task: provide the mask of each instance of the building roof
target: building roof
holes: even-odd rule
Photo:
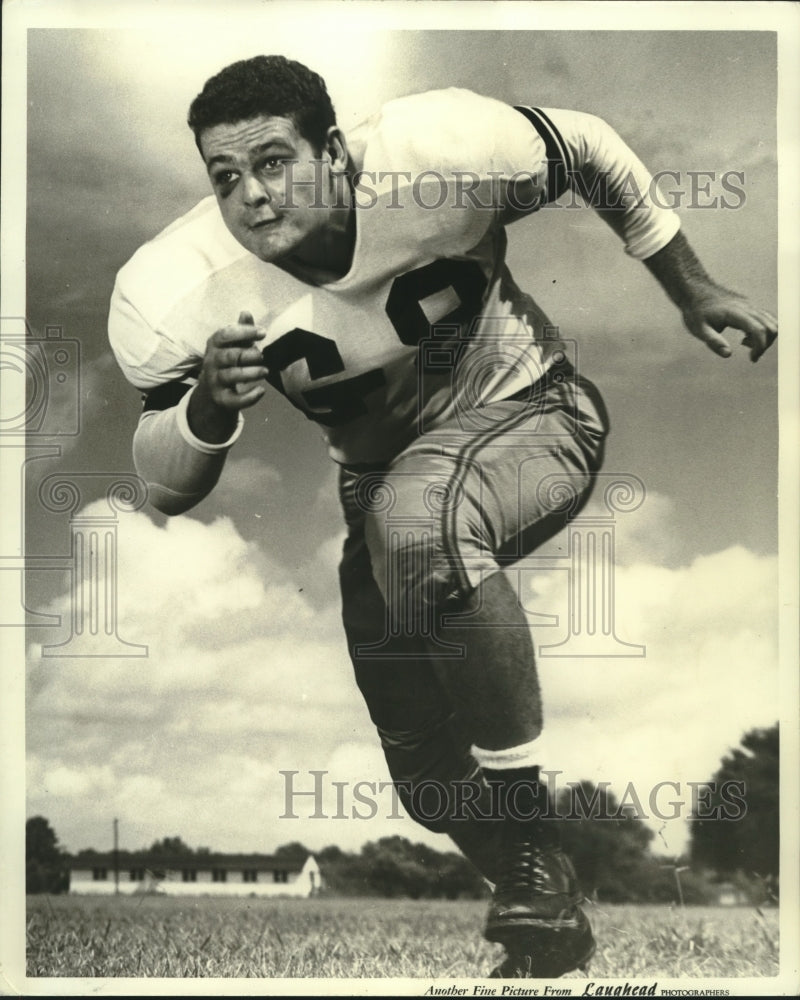
[[[213,869],[299,872],[303,867],[309,855],[287,857],[262,854],[225,854],[217,853],[162,855],[143,851],[138,852],[118,851],[117,862],[120,870],[132,868],[150,868],[176,870],[209,870]],[[76,869],[102,867],[113,868],[115,864],[114,852],[100,852],[92,850],[84,850],[68,857],[69,868]]]

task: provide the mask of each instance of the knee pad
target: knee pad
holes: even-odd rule
[[[412,523],[407,524],[376,517],[368,519],[366,530],[372,561],[373,576],[396,628],[424,622],[432,615],[433,610],[460,593],[459,566],[457,559],[445,551],[436,524]]]
[[[401,631],[429,621],[435,609],[458,612],[460,604],[474,592],[486,570],[493,571],[498,567],[493,554],[493,534],[485,516],[479,470],[477,475],[478,485],[468,490],[464,480],[464,471],[457,468],[453,458],[434,451],[429,453],[420,445],[412,455],[407,453],[389,471],[363,474],[353,492],[352,505],[359,511],[372,574],[390,614],[391,627]]]
[[[430,831],[450,833],[473,817],[491,817],[492,807],[490,790],[477,763],[464,742],[457,737],[450,717],[417,731],[391,731],[379,729],[383,751],[399,798],[411,818]]]

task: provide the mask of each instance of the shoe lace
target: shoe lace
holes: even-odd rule
[[[498,878],[497,887],[500,892],[524,887],[529,888],[538,893],[543,892],[547,884],[547,873],[544,852],[534,839],[533,832],[521,828],[509,842],[509,849],[504,852],[504,865]]]

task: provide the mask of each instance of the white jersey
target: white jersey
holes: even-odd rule
[[[351,268],[341,279],[320,286],[307,283],[245,251],[226,229],[213,196],[206,199],[137,252],[120,271],[112,299],[109,327],[112,347],[128,379],[146,394],[146,407],[173,406],[199,372],[208,338],[247,309],[268,334],[261,344],[270,383],[323,428],[333,459],[348,464],[388,461],[421,431],[465,406],[482,407],[534,383],[563,357],[558,338],[533,300],[518,289],[505,265],[506,223],[557,198],[571,182],[587,193],[603,178],[609,208],[601,214],[624,240],[627,252],[642,260],[666,245],[680,227],[675,213],[658,207],[649,197],[650,175],[622,141],[601,119],[575,112],[512,107],[468,91],[451,89],[392,100],[354,136],[362,168],[355,178],[356,238]]]

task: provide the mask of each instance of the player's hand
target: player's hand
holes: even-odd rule
[[[250,313],[243,310],[239,316],[238,321],[215,332],[207,341],[206,352],[198,384],[190,400],[187,416],[191,430],[202,440],[213,442],[225,441],[235,428],[239,411],[252,406],[259,401],[266,391],[265,377],[268,372],[257,344],[266,334],[257,328]]]
[[[238,322],[216,331],[208,340],[204,362],[199,381],[217,406],[227,409],[238,410],[251,406],[259,400],[266,390],[264,379],[267,373],[260,349],[255,344],[266,335],[256,327],[251,314],[244,311],[239,314]]]
[[[732,354],[731,346],[722,333],[726,328],[732,328],[745,333],[741,344],[749,348],[751,361],[756,362],[775,340],[778,332],[777,321],[769,312],[753,305],[745,298],[716,285],[707,285],[682,308],[684,322],[688,330],[718,355],[726,358]]]

